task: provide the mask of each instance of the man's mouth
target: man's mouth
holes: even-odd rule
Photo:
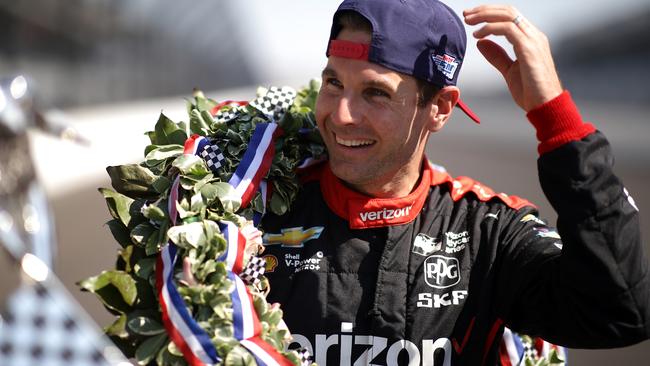
[[[336,142],[341,145],[348,147],[359,147],[368,146],[374,144],[375,142],[374,140],[358,139],[344,139],[338,136],[336,136]]]

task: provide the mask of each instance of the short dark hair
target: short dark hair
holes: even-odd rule
[[[442,89],[438,86],[423,80],[416,78],[417,85],[419,90],[418,93],[418,106],[423,107],[427,105],[440,91]]]
[[[353,11],[348,10],[344,10],[339,12],[338,11],[336,20],[341,30],[348,29],[354,31],[361,31],[366,32],[372,34],[373,29],[371,23],[364,17],[358,13]]]
[[[372,34],[373,29],[370,21],[355,11],[345,10],[337,13],[336,20],[341,30],[346,29],[354,31],[360,31]],[[438,86],[421,79],[415,78],[418,88],[418,106],[422,107],[429,103],[441,89]]]

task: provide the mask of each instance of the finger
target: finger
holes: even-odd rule
[[[476,38],[481,39],[491,35],[499,36],[503,36],[516,48],[521,46],[527,38],[526,28],[521,28],[517,25],[511,22],[501,22],[497,23],[490,23],[473,32],[473,36]]]
[[[477,47],[481,53],[486,59],[489,63],[493,65],[501,74],[505,76],[510,68],[514,61],[510,58],[506,51],[499,45],[492,41],[487,39],[482,39],[477,42]]]
[[[466,25],[476,25],[481,23],[514,22],[518,17],[520,20],[516,25],[530,35],[541,33],[527,18],[522,16],[520,12],[515,8],[511,6],[481,6],[464,12]],[[474,11],[475,9],[479,9],[479,11]]]
[[[463,14],[466,15],[474,14],[495,9],[500,9],[504,10],[512,7],[508,5],[494,4],[490,4],[488,5],[483,5],[477,6],[473,8],[467,9],[463,11]]]
[[[508,6],[483,6],[474,9],[480,9],[477,11],[472,11],[464,12],[465,22],[469,25],[476,25],[482,23],[503,22],[512,21],[520,14],[516,8]]]
[[[189,285],[192,286],[196,286],[197,282],[192,272],[191,266],[191,262],[188,256],[183,259],[183,273],[182,277],[185,282]]]

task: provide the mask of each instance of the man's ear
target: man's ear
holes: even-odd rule
[[[430,121],[429,130],[432,132],[436,132],[443,128],[445,124],[451,116],[452,112],[460,97],[460,90],[455,86],[446,86],[440,90],[436,96],[428,103],[436,104],[430,110]]]

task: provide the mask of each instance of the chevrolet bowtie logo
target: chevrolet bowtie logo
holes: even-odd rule
[[[320,226],[312,227],[305,230],[301,227],[288,228],[282,229],[280,234],[264,234],[263,239],[265,245],[275,245],[280,244],[284,247],[303,247],[305,242],[310,240],[319,238],[325,227]]]

